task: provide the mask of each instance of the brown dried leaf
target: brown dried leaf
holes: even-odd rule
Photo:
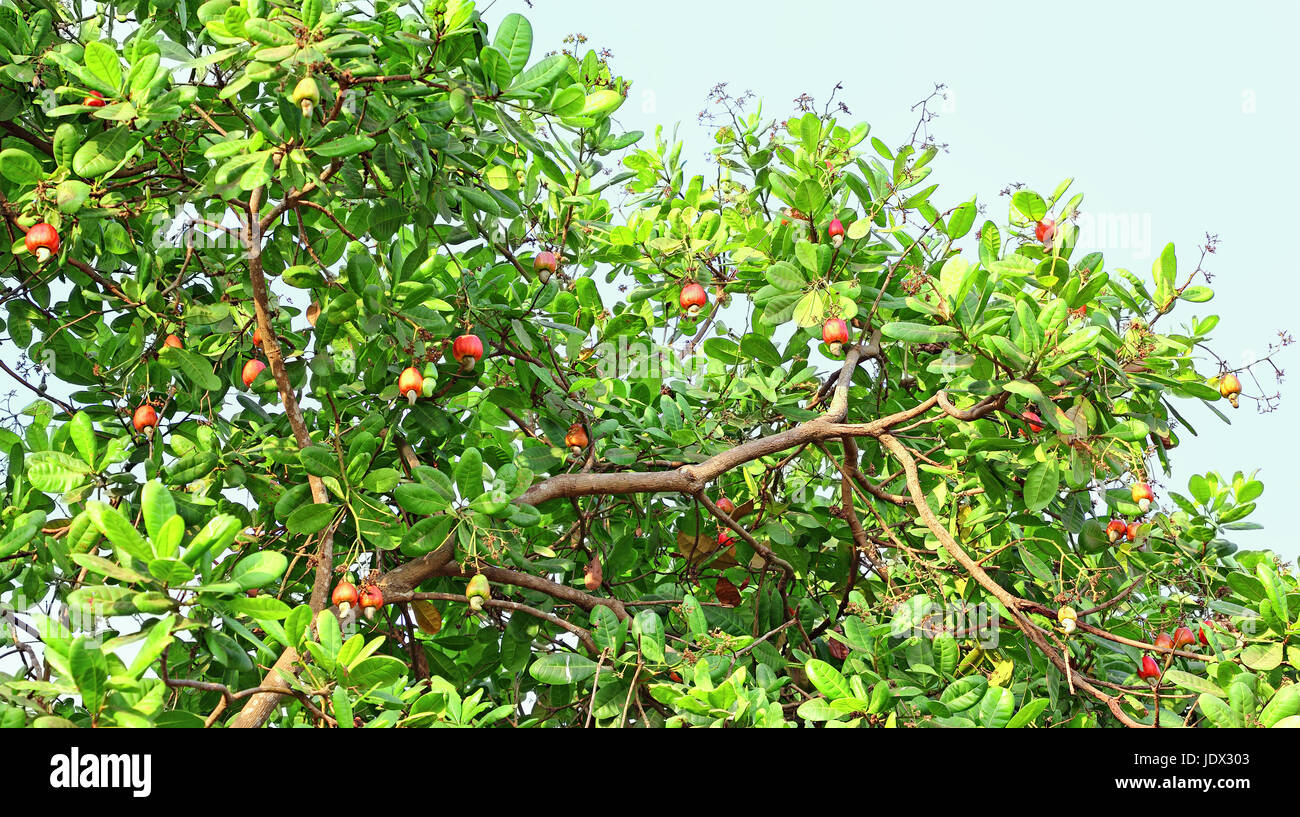
[[[416,622],[421,632],[430,635],[435,635],[440,631],[442,624],[442,618],[440,613],[432,603],[426,600],[414,600],[411,604]]]
[[[734,584],[724,577],[717,579],[715,591],[716,596],[721,603],[728,607],[738,607],[742,601],[741,594]]]

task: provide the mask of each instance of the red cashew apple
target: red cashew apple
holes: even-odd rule
[[[570,426],[565,437],[565,443],[575,455],[580,454],[589,445],[589,439],[585,429],[581,423],[575,423]]]
[[[548,283],[550,277],[558,268],[558,260],[554,253],[550,251],[543,251],[534,258],[533,265],[534,270],[538,275],[539,279],[542,284]]]
[[[722,495],[715,504],[717,508],[724,513],[728,515],[734,514],[735,506],[733,501]]]
[[[483,347],[481,339],[475,334],[465,334],[457,337],[453,344],[453,357],[461,366],[462,370],[467,372],[473,369],[475,365],[483,356]]]
[[[163,346],[166,347],[181,349],[183,348],[183,344],[179,337],[174,334],[170,334],[166,336]]]
[[[416,398],[421,394],[423,386],[423,376],[416,367],[408,367],[401,372],[398,382],[399,395],[406,397],[410,405],[414,405]]]
[[[1138,673],[1139,677],[1147,681],[1153,687],[1157,686],[1161,675],[1159,666],[1153,657],[1149,655],[1144,655]]]
[[[1035,235],[1038,242],[1046,245],[1051,243],[1054,239],[1056,232],[1056,224],[1054,220],[1046,219],[1038,222],[1035,229]]]
[[[833,355],[839,355],[843,348],[843,344],[848,343],[850,339],[846,322],[840,318],[830,318],[823,323],[822,334],[823,340],[828,346]]]
[[[266,368],[266,364],[259,360],[255,359],[246,362],[242,369],[241,376],[242,381],[245,387],[250,387],[262,371]]]
[[[1160,633],[1154,641],[1156,647],[1161,648],[1166,650],[1170,650],[1174,648],[1174,640],[1172,636],[1167,633]]]
[[[82,103],[85,106],[96,108],[105,106],[106,102],[103,96],[100,92],[92,90],[89,95],[83,98]]]
[[[376,610],[384,605],[383,594],[379,587],[373,584],[366,584],[361,591],[359,603],[365,617],[369,620],[374,620]]]
[[[138,432],[143,432],[148,428],[150,432],[158,425],[158,417],[154,407],[148,404],[142,404],[134,412],[132,420],[134,428]]]
[[[1044,427],[1041,423],[1041,417],[1035,412],[1027,410],[1021,414],[1021,418],[1026,421],[1027,426],[1032,433],[1039,433],[1043,431]]]
[[[1131,495],[1134,502],[1139,506],[1140,510],[1144,513],[1149,510],[1151,504],[1154,498],[1152,490],[1148,483],[1144,482],[1140,482],[1133,485],[1131,489]]]
[[[1139,525],[1135,522],[1129,522],[1126,529],[1126,536],[1129,542],[1134,542],[1136,541],[1139,529]]]
[[[1173,635],[1173,644],[1175,648],[1179,648],[1196,644],[1196,639],[1189,627],[1183,626],[1179,626],[1175,631]]]
[[[698,315],[703,307],[707,304],[707,295],[703,287],[694,281],[684,286],[680,295],[679,302],[682,309],[691,317]]]
[[[837,248],[842,245],[846,233],[843,223],[837,218],[833,218],[827,228],[827,234],[833,246]]]
[[[332,603],[338,607],[341,615],[346,615],[351,606],[356,604],[359,599],[357,588],[351,582],[343,581],[334,588],[332,596]]]
[[[1106,531],[1108,540],[1113,543],[1126,536],[1128,531],[1128,526],[1123,520],[1117,519],[1112,519],[1108,525]]]
[[[36,256],[38,262],[43,263],[59,251],[60,243],[60,238],[56,229],[48,223],[42,222],[34,225],[27,231],[24,242],[27,251]]]

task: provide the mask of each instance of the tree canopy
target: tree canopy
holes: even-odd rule
[[[0,365],[11,389],[0,519],[0,725],[241,726],[1300,726],[1300,591],[1277,555],[1234,546],[1264,488],[1251,474],[1200,475],[1179,487],[1163,483],[1180,438],[1237,407],[1241,380],[1207,349],[1218,323],[1204,269],[1167,245],[1148,274],[1118,268],[1076,243],[1082,194],[1009,189],[1003,218],[975,199],[950,199],[931,178],[941,150],[921,139],[894,146],[831,111],[801,110],[783,120],[724,97],[708,169],[687,170],[680,141],[616,126],[630,84],[580,41],[544,55],[523,15],[486,19],[465,0],[335,5],[328,0],[139,0],[96,5],[0,1],[0,214],[13,249],[0,258]]]

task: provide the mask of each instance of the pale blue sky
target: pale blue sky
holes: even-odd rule
[[[1104,246],[1108,268],[1124,267],[1149,279],[1153,257],[1170,240],[1178,247],[1180,278],[1195,266],[1206,231],[1218,234],[1222,244],[1208,260],[1217,297],[1194,312],[1224,317],[1215,335],[1215,351],[1235,364],[1264,355],[1280,329],[1300,330],[1294,315],[1300,292],[1287,245],[1292,196],[1300,181],[1300,162],[1291,146],[1300,127],[1299,59],[1293,39],[1300,25],[1300,5],[1279,2],[1027,4],[1023,3],[769,2],[730,0],[642,3],[557,0],[502,0],[482,5],[491,24],[513,10],[528,15],[535,29],[534,57],[560,47],[564,34],[582,32],[592,47],[612,49],[615,70],[635,83],[618,119],[625,128],[652,131],[655,123],[681,123],[697,172],[705,172],[710,132],[695,123],[711,86],[725,80],[734,95],[751,89],[765,100],[765,112],[783,118],[793,110],[793,98],[806,91],[823,104],[835,82],[845,83],[839,98],[889,146],[906,143],[917,121],[911,107],[941,82],[947,84],[951,102],[930,129],[950,150],[935,160],[936,202],[951,206],[977,194],[993,219],[1005,223],[1007,200],[997,194],[1011,182],[1023,182],[1047,196],[1061,179],[1073,177],[1087,214],[1138,226],[1131,239]],[[1253,518],[1265,531],[1234,534],[1242,546],[1273,549],[1293,560],[1300,554],[1289,498],[1300,493],[1296,432],[1300,394],[1284,382],[1279,410],[1258,415],[1254,400],[1244,400],[1228,427],[1197,402],[1178,406],[1202,435],[1183,434],[1169,486],[1185,494],[1187,477],[1197,472],[1259,469],[1267,489]],[[1300,366],[1299,344],[1276,357],[1280,367]],[[1278,388],[1265,365],[1260,378],[1271,393]],[[1194,310],[1180,307],[1173,317],[1181,324]],[[1247,394],[1261,391],[1244,377]]]
[[[1122,266],[1149,278],[1152,258],[1167,241],[1178,245],[1180,271],[1194,268],[1205,232],[1217,233],[1222,243],[1206,265],[1215,275],[1216,298],[1195,311],[1224,316],[1215,338],[1216,351],[1234,363],[1263,356],[1279,330],[1300,328],[1292,318],[1300,287],[1286,259],[1291,194],[1300,180],[1300,161],[1289,148],[1300,128],[1299,58],[1292,40],[1300,22],[1300,6],[1278,2],[1195,3],[983,4],[934,0],[928,4],[664,0],[655,4],[567,0],[480,2],[491,24],[513,10],[528,15],[535,29],[534,58],[560,47],[564,34],[582,32],[592,47],[612,49],[615,70],[634,81],[631,97],[617,115],[623,127],[651,132],[656,123],[681,123],[696,172],[705,172],[711,131],[695,123],[710,87],[725,80],[734,95],[753,89],[765,102],[765,113],[783,118],[793,111],[793,98],[806,92],[823,104],[835,82],[845,83],[839,99],[880,138],[894,147],[907,141],[917,121],[912,106],[943,82],[950,96],[930,130],[949,150],[935,161],[936,202],[951,206],[977,194],[994,220],[1006,221],[1006,199],[997,193],[1016,181],[1048,194],[1061,179],[1073,176],[1087,215],[1137,225],[1132,240],[1105,247],[1108,269]],[[1247,547],[1270,547],[1294,560],[1300,552],[1287,497],[1300,493],[1297,393],[1284,382],[1280,409],[1261,416],[1246,399],[1229,428],[1198,404],[1184,406],[1202,436],[1184,435],[1168,485],[1185,493],[1189,474],[1259,468],[1267,489],[1253,518],[1266,530],[1234,537]],[[1299,345],[1277,357],[1280,368],[1300,365]],[[1278,388],[1264,366],[1263,383],[1270,393]],[[1243,378],[1248,395],[1261,390]]]

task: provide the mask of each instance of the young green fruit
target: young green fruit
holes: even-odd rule
[[[471,610],[476,612],[482,609],[486,600],[491,596],[490,584],[486,576],[478,572],[469,582],[466,593]]]
[[[291,100],[300,107],[304,115],[310,117],[315,104],[319,103],[320,97],[320,92],[316,82],[312,77],[306,76],[297,83],[291,95]]]

